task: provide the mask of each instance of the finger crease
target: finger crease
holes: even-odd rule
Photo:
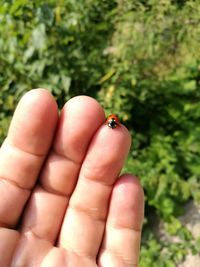
[[[22,235],[27,236],[31,236],[31,235],[36,238],[42,240],[43,240],[51,244],[52,244],[52,242],[46,238],[43,237],[37,234],[33,229],[29,227],[26,231],[22,232]]]
[[[57,155],[61,157],[62,157],[68,161],[70,161],[76,165],[80,166],[82,163],[82,161],[79,162],[71,158],[70,158],[64,154],[63,154],[59,152],[58,153],[54,147],[52,150],[52,152],[53,152]]]
[[[15,227],[16,226],[8,224],[4,222],[1,222],[0,220],[0,228],[5,228],[11,230],[15,230],[14,226]]]
[[[65,194],[57,190],[52,188],[53,187],[48,187],[48,186],[40,182],[38,182],[38,185],[45,191],[52,194],[67,198],[70,198],[70,195],[69,194]]]
[[[81,258],[83,258],[83,257],[88,259],[90,260],[94,260],[96,256],[97,255],[91,255],[85,252],[82,252],[80,249],[79,251],[71,248],[71,247],[68,246],[67,249],[67,251]],[[62,242],[60,245],[62,246]],[[65,245],[66,247],[66,244]]]
[[[122,254],[122,252],[118,252],[113,250],[109,248],[101,247],[101,252],[100,254],[104,253],[108,253],[113,255],[116,258],[120,259],[121,262],[123,262],[124,266],[129,267],[138,267],[138,264],[137,263],[133,263],[131,259],[125,258],[124,257]]]
[[[38,158],[44,158],[46,154],[47,153],[39,153],[28,151],[17,146],[11,143],[10,144],[8,140],[6,140],[3,145],[6,146],[8,146],[12,148],[13,149],[19,150],[21,152],[34,156]]]
[[[82,174],[81,175],[84,179],[95,183],[100,184],[103,186],[110,188],[111,188],[113,187],[113,183],[109,183],[111,184],[104,182],[106,181],[102,181],[105,180],[102,176],[101,180],[99,177],[99,179],[95,179],[95,176],[94,178],[87,176],[89,175]]]
[[[16,187],[21,190],[30,192],[32,190],[29,188],[27,188],[21,185],[15,181],[4,177],[0,177],[0,181],[11,185]]]
[[[90,217],[96,221],[98,222],[105,223],[106,215],[101,214],[97,213],[98,211],[98,209],[92,208],[88,209],[78,206],[73,206],[69,204],[68,208],[71,208],[73,211],[84,214]]]
[[[122,225],[118,223],[114,224],[116,223],[107,222],[107,227],[113,228],[117,230],[124,230],[131,231],[141,234],[142,229],[140,228],[136,228],[129,226]]]

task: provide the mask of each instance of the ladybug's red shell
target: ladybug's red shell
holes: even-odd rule
[[[118,116],[116,114],[112,114],[108,116],[106,122],[108,126],[109,127],[113,129],[117,127],[118,126],[120,122]]]

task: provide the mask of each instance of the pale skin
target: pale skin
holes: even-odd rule
[[[138,178],[130,174],[119,175],[123,166],[131,145],[131,138],[127,129],[121,124],[115,129],[109,128],[105,123],[105,116],[104,111],[98,102],[91,97],[81,96],[70,99],[64,106],[60,115],[54,97],[45,89],[36,89],[30,91],[20,100],[13,117],[7,136],[0,150],[0,266],[5,267],[131,267],[138,266],[142,223],[144,210],[144,198],[143,191]]]

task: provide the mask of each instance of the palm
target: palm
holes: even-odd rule
[[[117,179],[130,146],[130,137],[126,128],[121,125],[113,130],[108,128],[104,123],[105,118],[103,110],[94,99],[84,96],[76,97],[67,102],[59,118],[56,104],[51,95],[45,90],[39,89],[30,91],[20,102],[13,118],[8,135],[0,150],[0,193],[1,197],[0,208],[0,266],[23,267],[35,266],[48,267],[62,267],[96,266],[107,267],[136,266],[138,260],[142,218],[143,218],[143,193],[138,180],[130,175],[124,175]]]

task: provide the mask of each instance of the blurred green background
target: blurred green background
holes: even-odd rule
[[[126,165],[124,170],[138,175],[141,179],[146,194],[146,211],[142,242],[141,267],[172,267],[178,264],[189,250],[196,254],[200,248],[200,240],[194,241],[191,232],[182,225],[178,218],[183,212],[183,206],[189,200],[200,201],[200,1],[168,0],[108,0],[58,0],[44,1],[14,0],[6,1],[0,0],[0,142],[2,142],[14,110],[19,99],[24,93],[32,88],[42,87],[50,90],[57,100],[60,108],[71,97],[80,94],[90,95],[98,100],[108,113],[117,113],[133,135],[133,145]],[[164,222],[164,229],[167,234],[178,236],[179,240],[176,244],[161,240],[154,230],[160,222]]]

